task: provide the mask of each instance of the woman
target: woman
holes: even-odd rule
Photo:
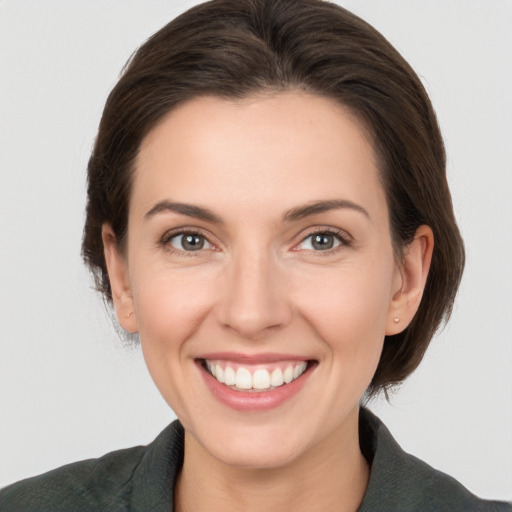
[[[444,151],[434,114],[417,76],[383,38],[360,20],[325,2],[216,2],[195,8],[160,31],[137,52],[108,100],[89,167],[88,207],[83,249],[100,289],[114,305],[119,322],[129,332],[139,333],[148,368],[160,391],[180,419],[149,447],[111,454],[102,460],[82,463],[7,489],[2,497],[9,508],[49,503],[52,509],[108,509],[175,510],[290,508],[346,510],[510,510],[506,504],[481,502],[458,484],[401,452],[376,418],[358,406],[362,398],[400,382],[417,367],[435,329],[449,313],[462,271],[463,253],[444,173]]]

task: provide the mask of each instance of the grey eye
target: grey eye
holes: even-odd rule
[[[211,246],[204,236],[198,234],[188,233],[185,233],[174,236],[170,241],[170,245],[174,248],[185,251],[198,251],[207,248],[211,248]]]
[[[300,245],[301,249],[317,251],[324,251],[338,247],[342,243],[340,239],[337,235],[329,233],[316,233],[309,236],[302,241]]]

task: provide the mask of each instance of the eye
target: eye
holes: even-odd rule
[[[190,252],[199,251],[205,249],[210,249],[213,247],[203,235],[196,233],[180,233],[172,236],[168,238],[167,243],[169,245],[173,248],[183,251]]]
[[[340,234],[326,231],[327,232],[319,232],[313,233],[303,239],[301,243],[296,247],[300,250],[319,251],[326,251],[334,249],[342,245],[348,245],[348,243]]]

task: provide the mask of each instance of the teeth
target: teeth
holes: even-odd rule
[[[252,386],[255,389],[266,389],[270,388],[270,376],[268,371],[264,369],[257,369],[254,373],[252,377]]]
[[[235,385],[237,388],[246,390],[252,388],[252,377],[250,372],[246,368],[240,367],[236,373],[236,381]],[[217,375],[216,374],[217,380],[219,380]]]
[[[283,374],[280,368],[276,368],[272,373],[270,377],[270,383],[273,387],[277,387],[283,385],[284,381],[283,376]]]
[[[225,371],[224,374],[224,381],[226,385],[228,385],[232,386],[236,384],[236,377],[235,372],[232,368],[228,366]]]
[[[222,368],[218,363],[216,366],[215,364],[215,373],[216,377],[219,382],[224,383],[225,381],[224,376],[224,372]]]
[[[224,367],[218,362],[214,362],[206,360],[206,366],[209,372],[220,382],[240,390],[248,390],[252,389],[259,390],[265,390],[287,384],[298,378],[305,372],[308,364],[304,361],[296,364],[288,363],[284,368],[284,372],[281,367],[277,367],[270,371],[264,368],[257,368],[251,372],[248,367],[238,366],[236,370],[227,363]]]
[[[293,376],[294,372],[292,366],[287,366],[287,367],[284,372],[283,375],[284,382],[287,384],[291,382],[293,380]]]

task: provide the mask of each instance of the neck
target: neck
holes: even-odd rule
[[[260,469],[233,467],[211,457],[193,437],[186,433],[184,464],[176,486],[175,495],[175,507],[177,512],[223,512],[230,510],[280,512],[285,509],[300,512],[315,510],[343,512],[355,512],[362,501],[369,477],[369,467],[359,448],[357,416],[349,422],[351,428],[340,429],[284,467]]]

